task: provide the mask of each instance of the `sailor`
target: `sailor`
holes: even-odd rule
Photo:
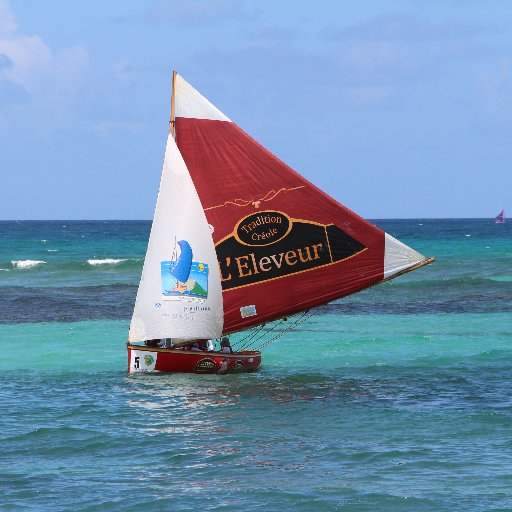
[[[190,350],[195,351],[199,351],[203,350],[200,344],[203,340],[193,339],[186,340],[182,339],[174,339],[173,342],[173,348],[176,349]]]
[[[210,350],[209,347],[209,341],[211,340],[205,339],[200,339],[199,341],[198,339],[198,344],[201,351],[206,351]]]
[[[223,353],[233,353],[233,350],[230,344],[229,338],[227,337],[223,337],[221,340],[220,345],[221,347],[220,352]]]

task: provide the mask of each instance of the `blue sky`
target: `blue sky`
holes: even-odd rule
[[[86,0],[0,0],[0,219],[148,219],[152,217],[168,128],[171,72],[174,68],[242,128],[291,166],[354,211],[368,218],[493,217],[502,206],[512,211],[512,11],[509,0],[383,0],[307,1],[297,0]]]

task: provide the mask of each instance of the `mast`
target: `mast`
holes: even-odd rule
[[[171,102],[170,127],[170,132],[173,138],[175,137],[175,94],[176,78],[177,72],[173,69],[172,76],[172,87]]]

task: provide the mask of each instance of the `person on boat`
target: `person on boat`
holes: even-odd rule
[[[184,340],[182,339],[174,339],[172,348],[177,349],[189,350],[196,351],[201,351],[205,350],[203,343],[207,340],[195,339]]]
[[[146,340],[145,345],[151,347],[163,348],[167,347],[168,343],[167,343],[166,339],[152,339],[150,340]]]
[[[211,339],[199,339],[201,340],[197,340],[197,342],[202,352],[203,351],[213,351],[214,347],[213,343]]]
[[[206,339],[202,339],[198,340],[198,345],[201,351],[207,351],[208,349],[208,340]]]
[[[223,353],[233,353],[233,350],[230,344],[229,338],[227,337],[223,337],[221,340],[220,345],[221,347],[220,352]]]

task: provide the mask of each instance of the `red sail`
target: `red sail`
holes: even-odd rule
[[[177,86],[176,142],[192,177],[212,231],[221,273],[224,308],[224,332],[229,333],[312,308],[370,286],[384,279],[387,237],[396,242],[392,250],[401,252],[409,250],[407,266],[418,264],[422,257],[348,209],[323,192],[277,158],[238,127],[181,79],[180,85],[185,89],[181,103]],[[399,270],[398,263],[392,273]]]

